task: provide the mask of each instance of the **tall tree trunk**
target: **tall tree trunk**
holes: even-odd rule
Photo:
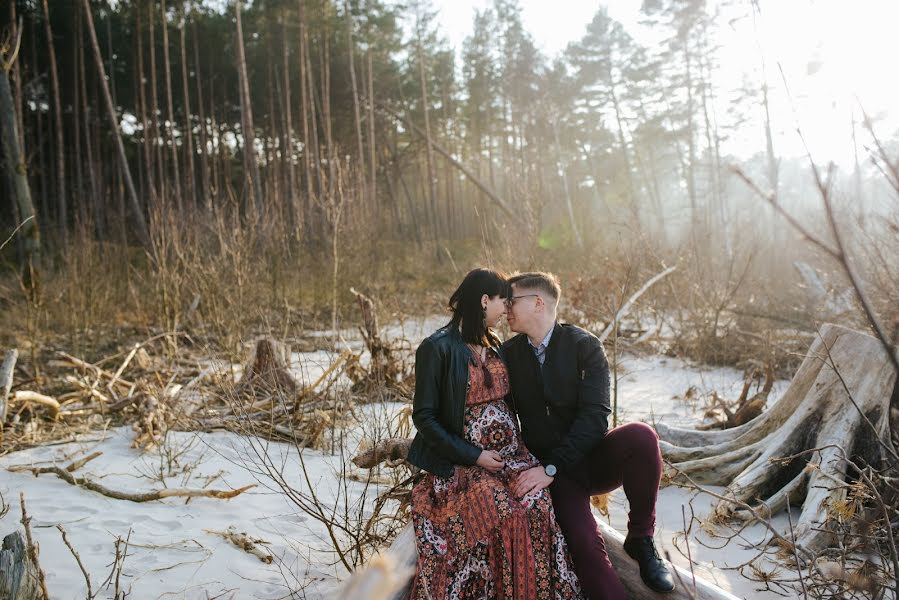
[[[774,149],[773,138],[770,115],[769,92],[769,88],[767,78],[767,66],[757,27],[757,13],[760,9],[756,1],[752,0],[753,8],[752,13],[753,21],[753,25],[760,61],[762,81],[762,102],[764,113],[764,121],[766,140],[766,155],[768,166],[768,176],[770,189],[776,199],[778,195],[778,164]]]
[[[95,146],[91,137],[93,129],[90,123],[94,121],[87,94],[87,70],[85,52],[83,43],[78,43],[78,61],[79,67],[78,88],[77,92],[83,118],[83,131],[84,147],[88,178],[89,193],[86,200],[81,199],[83,223],[91,222],[95,228],[99,226],[98,222],[97,207],[99,203],[100,184],[96,169],[93,150]],[[77,26],[79,40],[84,40],[84,16],[80,10]]]
[[[209,153],[208,125],[205,112],[199,51],[199,37],[197,33],[196,20],[191,18],[193,38],[194,66],[197,94],[198,116],[200,124],[199,130],[200,144],[201,151],[199,152],[201,187],[200,192],[204,208],[208,211],[211,207],[211,194],[208,159]]]
[[[625,129],[624,121],[614,82],[610,84],[610,94],[613,104],[621,149],[628,187],[627,186],[630,207],[634,215],[638,229],[641,225],[640,210],[634,179],[633,168],[631,162],[628,139]],[[610,71],[608,75],[609,80],[612,81],[612,74]],[[596,181],[594,187],[598,186],[598,181]]]
[[[156,152],[155,166],[156,164],[158,187],[161,198],[168,208],[170,199],[167,194],[168,182],[166,176],[165,160],[162,146],[157,142],[165,140],[165,134],[160,132],[159,124],[161,115],[159,108],[158,95],[158,84],[156,62],[156,55],[155,26],[156,16],[153,3],[148,2],[149,14],[150,86],[151,93],[150,95],[152,115],[151,123],[153,134],[154,147]]]
[[[282,57],[283,103],[282,112],[284,119],[282,141],[282,164],[286,174],[286,181],[291,224],[294,236],[298,234],[300,227],[300,215],[297,200],[296,172],[293,165],[293,148],[294,136],[293,129],[290,69],[289,58],[289,46],[287,42],[286,21],[285,15],[283,13],[280,18],[282,50]]]
[[[693,83],[691,66],[692,62],[692,56],[689,47],[689,31],[684,36],[684,54],[686,69],[687,120],[687,131],[688,155],[686,169],[686,174],[688,194],[691,206],[691,217],[695,240],[695,230],[698,224],[698,214],[697,197],[695,183],[695,167],[696,161],[694,112]]]
[[[196,180],[194,162],[194,148],[191,118],[192,118],[186,47],[186,18],[182,9],[181,21],[179,29],[183,101],[185,135],[187,146],[185,151],[187,172],[186,177],[186,195],[189,205],[189,209],[193,210],[196,206]]]
[[[96,35],[89,0],[81,0],[97,70],[110,123],[124,181],[127,189],[135,230],[140,240],[145,246],[149,246],[150,242],[147,226],[133,182],[119,128],[119,124],[108,86],[106,82],[102,57]]]
[[[570,190],[568,182],[566,165],[563,159],[558,131],[558,121],[554,119],[552,123],[552,127],[558,166],[563,184],[563,188],[565,196],[566,209],[571,229],[578,247],[583,248],[583,242],[577,222],[575,218]]]
[[[372,205],[376,211],[378,207],[377,196],[377,157],[375,133],[374,93],[373,86],[373,60],[371,48],[367,54],[367,92],[368,100],[367,104],[368,112],[368,127],[369,133],[368,137],[370,158],[369,169],[370,178],[369,187],[370,198]]]
[[[144,169],[150,200],[149,204],[154,210],[158,208],[158,201],[154,179],[155,175],[153,167],[153,147],[152,126],[147,114],[147,101],[145,91],[142,14],[142,10],[136,10],[137,75],[137,80],[138,101],[140,117],[143,128],[143,157]]]
[[[39,292],[40,235],[37,218],[32,201],[27,175],[27,167],[19,145],[19,137],[15,106],[9,79],[13,65],[16,61],[21,35],[19,30],[15,39],[15,45],[8,56],[0,52],[0,124],[6,173],[15,194],[15,203],[22,223],[21,236],[23,240],[24,260],[22,271],[23,280],[30,295],[34,300]]]
[[[237,64],[239,79],[241,104],[241,118],[244,142],[244,159],[248,180],[249,203],[255,213],[261,208],[260,204],[262,200],[261,185],[257,160],[255,154],[255,136],[247,71],[241,19],[242,5],[241,0],[236,0],[235,4],[237,43]]]
[[[330,68],[331,64],[330,49],[330,17],[329,12],[330,0],[322,0],[321,6],[322,12],[322,28],[321,37],[323,50],[320,54],[320,62],[322,121],[325,134],[325,139],[328,162],[328,192],[332,191],[336,180],[335,176],[336,154],[333,142],[331,115],[331,75]]]
[[[310,205],[313,195],[313,182],[312,178],[310,154],[312,150],[310,134],[308,109],[309,105],[308,82],[311,77],[307,77],[307,69],[309,65],[305,5],[305,0],[298,0],[299,7],[300,35],[299,49],[300,83],[300,94],[301,116],[303,135],[303,146],[302,150],[303,156],[304,176],[306,187],[306,194],[304,200],[304,223],[308,224]]]
[[[45,157],[46,139],[44,133],[44,116],[43,111],[28,111],[34,113],[33,118],[36,123],[37,134],[35,146],[37,153],[37,167],[33,172],[37,179],[37,193],[40,199],[40,214],[46,215],[48,219],[52,212],[50,204],[49,179],[47,175],[51,170],[48,166]],[[38,65],[37,37],[36,24],[34,20],[29,21],[29,31],[31,63],[30,67],[32,73],[38,73],[42,71]],[[30,162],[22,145],[20,151],[27,168]],[[23,254],[21,243],[17,243],[20,261]],[[20,141],[25,137],[21,132],[19,135]],[[48,115],[47,120],[48,128],[50,119]],[[18,213],[17,208],[15,216],[18,220]],[[16,60],[13,67],[20,61]],[[10,188],[13,182],[9,182]],[[20,28],[23,23],[19,23]]]
[[[42,6],[44,18],[44,26],[47,43],[50,72],[51,91],[54,115],[54,128],[56,152],[56,170],[57,216],[61,245],[65,246],[67,242],[67,212],[65,162],[64,126],[62,116],[59,81],[54,43],[47,0],[42,0]]]
[[[172,187],[179,213],[183,212],[183,197],[181,185],[178,151],[174,133],[175,122],[172,89],[172,82],[167,25],[166,5],[165,0],[160,0],[164,69],[164,79],[166,95],[168,123],[166,127],[168,142],[171,146],[172,170],[173,178]]]
[[[357,146],[356,173],[356,182],[362,182],[362,187],[364,188],[366,184],[365,167],[365,155],[363,147],[363,143],[359,97],[354,60],[353,20],[348,0],[344,0],[344,7],[347,31],[347,44],[350,75],[353,99],[354,119]],[[363,188],[362,195],[363,199],[368,197],[368,193]],[[369,202],[369,209],[372,205]]]
[[[315,195],[310,196],[310,200],[322,194],[324,186],[322,171],[322,152],[319,134],[319,120],[322,115],[321,101],[316,104],[316,90],[310,52],[308,42],[308,35],[307,33],[306,56],[306,68],[311,132],[312,134],[312,147],[314,162],[314,167],[313,172],[315,176]]]
[[[81,160],[78,151],[72,156],[75,173],[75,183],[72,196],[73,200],[73,211],[77,209],[76,222],[84,223],[83,204],[84,189],[84,184]],[[80,77],[81,62],[80,60],[82,44],[81,12],[76,10],[75,23],[75,33],[72,37],[73,42],[72,53],[72,81],[79,81]],[[79,87],[76,85],[72,92],[75,96],[72,102],[73,108],[73,148],[81,148],[83,118],[80,98]]]
[[[432,140],[428,102],[428,94],[425,75],[424,54],[422,47],[421,32],[417,30],[417,50],[419,66],[420,94],[424,118],[426,143],[426,166],[427,190],[434,227],[433,235],[435,240],[440,236],[437,220],[437,186],[434,162]],[[417,28],[421,26],[417,23]]]
[[[20,149],[24,157],[26,153],[25,140],[25,129],[24,120],[21,72],[19,61],[15,60],[10,71],[12,78],[14,103],[16,114],[16,121],[18,129]],[[16,11],[16,1],[9,1],[9,10],[10,36],[12,40],[18,39],[18,30],[19,24]],[[45,211],[44,216],[48,215]]]

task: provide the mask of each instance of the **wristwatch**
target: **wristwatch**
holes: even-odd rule
[[[547,476],[550,477],[554,478],[556,476],[557,472],[557,467],[552,464],[548,464],[544,466],[544,471]]]

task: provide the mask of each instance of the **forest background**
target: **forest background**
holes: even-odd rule
[[[830,240],[832,221],[845,236],[846,252],[870,296],[870,310],[895,337],[897,294],[897,135],[857,102],[851,120],[853,164],[832,165],[829,156],[782,157],[775,144],[780,131],[800,126],[802,114],[771,115],[770,90],[789,97],[789,78],[758,49],[758,69],[737,89],[721,89],[719,74],[732,68],[721,49],[736,22],[751,27],[766,13],[764,1],[644,0],[642,23],[655,33],[652,43],[633,36],[600,5],[580,37],[554,58],[543,55],[524,26],[515,0],[497,0],[474,15],[472,31],[458,50],[450,47],[440,30],[430,2],[298,0],[241,2],[13,0],[0,13],[5,77],[0,78],[0,110],[4,135],[0,219],[3,232],[0,339],[21,353],[39,379],[39,354],[53,345],[89,355],[146,332],[188,333],[193,341],[236,358],[244,353],[240,342],[265,331],[282,338],[302,329],[353,325],[354,286],[377,300],[384,317],[440,313],[451,285],[471,266],[554,270],[567,291],[564,317],[582,324],[606,324],[641,283],[669,267],[677,268],[641,300],[649,320],[672,335],[665,351],[719,365],[772,358],[783,375],[798,363],[770,336],[773,329],[812,332],[823,318],[870,328],[838,260],[807,240],[809,232]],[[733,157],[723,150],[733,138],[757,139],[757,150]]]

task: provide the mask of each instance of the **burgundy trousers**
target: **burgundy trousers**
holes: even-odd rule
[[[630,506],[628,530],[630,536],[653,536],[655,524],[655,509],[662,469],[662,461],[657,435],[651,427],[643,423],[629,423],[610,430],[573,472],[566,474],[559,473],[550,487],[556,518],[566,539],[583,592],[591,600],[622,600],[626,598],[625,591],[608,557],[602,536],[591,511],[590,496],[610,492],[622,485]]]

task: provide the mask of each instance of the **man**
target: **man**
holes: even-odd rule
[[[509,370],[513,402],[521,424],[524,443],[543,465],[521,472],[512,489],[519,497],[538,489],[549,487],[557,520],[567,540],[582,589],[591,600],[625,599],[624,589],[611,564],[591,510],[590,496],[609,492],[622,485],[630,505],[628,532],[624,548],[639,563],[641,576],[647,586],[660,593],[674,590],[674,577],[660,558],[653,541],[656,499],[663,465],[655,431],[644,423],[630,423],[608,430],[610,376],[602,344],[594,335],[578,327],[556,323],[556,313],[561,292],[557,279],[550,273],[522,273],[510,278],[512,294],[507,300],[507,320],[512,331],[520,333],[503,345]]]

